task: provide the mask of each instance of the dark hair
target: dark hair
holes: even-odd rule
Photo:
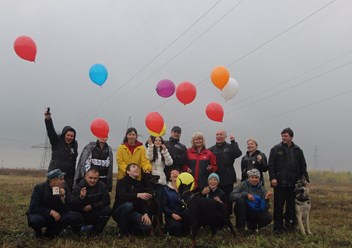
[[[292,129],[288,127],[284,129],[281,131],[281,134],[288,133],[290,137],[293,137],[294,135],[294,133]]]
[[[86,173],[87,175],[88,172],[92,172],[100,174],[98,168],[94,167],[91,167]]]
[[[128,133],[135,132],[137,137],[138,137],[138,134],[136,128],[132,127],[131,127],[127,129],[123,140],[123,143],[126,143],[128,141],[127,137]]]
[[[129,163],[126,167],[125,175],[129,175],[127,173],[127,171],[129,171],[132,165],[137,165],[139,168],[138,164],[134,163]]]
[[[157,160],[158,156],[158,148],[154,145],[153,149],[153,160],[152,158],[151,162],[155,162]],[[153,143],[154,144],[155,140],[158,137],[152,136],[150,136],[151,139]],[[160,151],[162,162],[165,163],[165,159],[164,157],[161,153],[161,149],[160,147]],[[161,139],[161,143],[164,144],[164,141],[162,137],[161,136],[157,136]]]

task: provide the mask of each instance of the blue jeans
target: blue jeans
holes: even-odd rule
[[[61,217],[59,221],[55,221],[55,219],[51,216],[45,216],[41,214],[34,213],[28,215],[28,225],[32,228],[37,232],[41,232],[41,229],[45,227],[47,228],[45,234],[48,236],[53,236],[57,235],[65,228],[70,225],[73,229],[73,231],[77,231],[78,232],[82,218],[82,217],[79,213],[71,211],[66,211],[68,212],[60,213]]]
[[[114,220],[118,223],[119,228],[119,232],[123,234],[127,234],[131,232],[135,232],[141,234],[146,234],[150,233],[151,230],[151,226],[146,225],[142,223],[142,214],[138,213],[139,212],[134,211],[134,207],[132,202],[125,202],[119,206],[113,211],[112,216]]]

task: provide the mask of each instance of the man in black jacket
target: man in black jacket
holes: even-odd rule
[[[65,126],[62,131],[60,135],[56,134],[50,112],[48,107],[48,110],[44,113],[45,117],[45,123],[47,132],[50,142],[52,150],[52,155],[48,170],[48,172],[55,169],[59,169],[63,172],[66,173],[65,180],[70,191],[72,191],[74,176],[75,174],[76,160],[78,153],[78,144],[76,140],[76,132],[73,128],[69,126]]]
[[[99,234],[97,233],[102,233],[105,226],[110,217],[111,213],[110,204],[110,196],[107,188],[105,184],[99,178],[99,172],[97,168],[92,168],[86,173],[85,178],[84,177],[73,191],[73,195],[76,197],[73,204],[73,208],[77,211],[81,213],[83,217],[83,221],[85,225],[92,225],[92,233]]]
[[[225,192],[227,199],[234,188],[234,184],[237,180],[236,174],[234,166],[235,159],[241,156],[243,152],[239,148],[238,144],[235,140],[235,137],[232,135],[230,135],[230,143],[226,143],[227,133],[223,130],[218,130],[216,133],[216,144],[208,149],[216,156],[216,162],[218,167],[218,171],[216,172],[219,176],[220,180],[220,186],[221,190]],[[229,214],[233,213],[232,212],[232,203],[227,202],[227,209]]]
[[[34,229],[37,238],[42,238],[42,228],[47,227],[44,236],[51,238],[58,235],[63,229],[70,225],[71,225],[73,232],[79,234],[80,229],[81,215],[71,210],[70,209],[73,197],[65,184],[64,176],[65,174],[59,169],[51,170],[47,175],[47,181],[36,185],[33,191],[27,216],[28,218],[28,225]]]
[[[112,213],[113,218],[118,224],[119,229],[118,238],[123,238],[124,236],[128,236],[130,232],[135,232],[143,234],[149,234],[151,230],[151,218],[150,209],[148,208],[147,201],[151,199],[152,195],[146,192],[145,186],[137,179],[140,173],[139,165],[132,163],[127,165],[126,170],[126,176],[122,179],[117,181],[116,189],[116,193],[115,200]]]
[[[169,141],[165,141],[165,144],[173,160],[173,165],[171,166],[166,166],[164,170],[164,171],[166,175],[170,174],[171,170],[175,168],[179,170],[186,164],[187,158],[187,150],[186,146],[181,143],[180,144],[180,140],[182,129],[178,126],[174,126],[171,130],[171,135],[169,139]]]
[[[296,182],[304,176],[309,183],[309,180],[307,170],[307,165],[304,156],[303,151],[292,141],[294,134],[291,128],[285,128],[281,133],[282,142],[276,145],[271,149],[268,164],[269,170],[269,174],[271,185],[274,189],[274,211],[273,215],[274,221],[274,232],[277,234],[281,234],[283,230],[283,220],[285,217],[285,226],[288,231],[294,231],[296,223],[295,210],[295,198],[294,189]],[[286,202],[286,207],[285,214],[283,214],[283,209]]]

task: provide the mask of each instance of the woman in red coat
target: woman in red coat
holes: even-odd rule
[[[195,180],[195,191],[199,191],[208,185],[207,181],[209,174],[217,171],[216,158],[214,154],[210,150],[206,149],[204,136],[201,132],[197,132],[192,135],[192,147],[187,149],[187,162],[183,169],[183,170],[192,174]]]

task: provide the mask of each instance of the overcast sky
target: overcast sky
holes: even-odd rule
[[[130,115],[133,126],[144,136],[139,139],[144,142],[148,135],[144,119],[149,112],[157,111],[163,116],[168,129],[164,138],[168,139],[172,125],[180,125],[183,130],[181,140],[189,148],[192,132],[199,131],[205,134],[207,147],[215,144],[215,131],[220,128],[234,134],[244,154],[247,139],[253,137],[257,139],[260,150],[269,155],[270,148],[281,141],[280,131],[289,126],[295,131],[294,142],[302,148],[305,154],[309,169],[351,171],[348,149],[351,136],[349,129],[352,125],[351,105],[352,89],[352,1],[348,0],[225,0],[221,1],[209,0],[75,0],[50,1],[46,0],[1,0],[0,5],[0,113],[1,117],[0,136],[0,159],[2,167],[21,167],[38,168],[44,149],[30,147],[43,145],[45,138],[44,114],[45,107],[50,106],[55,127],[59,132],[66,124],[76,128],[80,151],[89,142],[95,139],[90,130],[91,121],[99,117],[105,118],[110,124],[109,144],[115,149],[122,141]],[[155,91],[156,84],[162,79],[171,79],[176,85],[184,81],[190,81],[198,87],[195,101],[185,106],[178,101],[175,95],[167,99],[159,97]],[[241,90],[234,98],[226,102],[210,79],[211,70],[218,65],[226,66],[239,85]],[[38,51],[35,64],[18,57],[14,52],[13,43],[17,37],[22,35],[30,36],[36,42]],[[101,88],[91,82],[88,75],[90,66],[100,62],[108,68],[109,78]],[[206,104],[216,101],[222,105],[225,113],[223,123],[215,122],[208,119],[205,113]],[[240,159],[235,163],[238,171]]]

